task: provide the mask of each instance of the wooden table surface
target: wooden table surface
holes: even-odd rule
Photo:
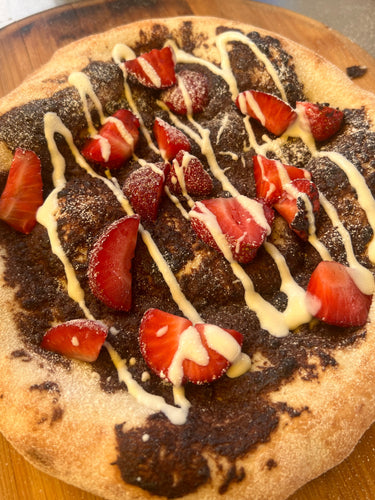
[[[343,70],[349,66],[357,64],[367,66],[368,70],[365,76],[357,80],[359,86],[375,92],[375,60],[362,49],[339,33],[313,20],[281,8],[248,0],[211,0],[207,2],[200,0],[88,0],[62,6],[10,25],[0,31],[0,97],[15,88],[27,75],[46,61],[56,49],[83,36],[108,29],[114,26],[145,18],[181,15],[210,15],[242,21],[280,33],[320,53]],[[351,456],[339,466],[299,490],[290,500],[375,500],[375,424],[363,437]],[[0,500],[99,500],[96,497],[41,473],[29,464],[0,436]]]

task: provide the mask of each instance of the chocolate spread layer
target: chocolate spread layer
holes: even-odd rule
[[[366,335],[366,328],[346,329],[324,325],[318,322],[302,326],[285,338],[275,338],[261,328],[256,315],[246,306],[242,285],[236,281],[229,265],[223,256],[200,241],[170,199],[165,196],[155,223],[144,223],[176,277],[183,292],[206,322],[240,331],[244,336],[243,351],[250,356],[261,355],[269,362],[262,369],[250,371],[235,380],[225,377],[207,386],[186,385],[186,396],[192,404],[186,424],[175,426],[161,413],[151,416],[144,426],[125,431],[122,421],[114,429],[118,444],[117,465],[125,482],[138,486],[154,494],[174,498],[193,492],[210,480],[210,470],[206,455],[223,458],[229,466],[222,469],[221,493],[225,492],[233,482],[244,480],[245,472],[236,461],[269,440],[283,412],[296,419],[308,407],[294,408],[270,401],[269,394],[288,382],[302,370],[307,384],[316,377],[318,368],[336,369],[335,352],[362,341]],[[125,214],[115,196],[101,181],[91,177],[77,166],[64,140],[60,137],[58,144],[67,160],[67,185],[59,194],[58,233],[85,293],[86,304],[94,316],[103,319],[111,328],[108,340],[122,358],[137,360],[130,369],[133,376],[147,391],[160,395],[173,405],[171,387],[151,372],[148,381],[142,381],[142,374],[149,369],[139,352],[138,329],[143,313],[151,306],[180,316],[179,309],[143,241],[139,237],[132,265],[133,287],[133,305],[129,314],[110,310],[92,295],[87,280],[87,258],[94,243],[105,227]],[[25,349],[60,363],[69,370],[70,360],[40,349],[40,341],[52,322],[82,317],[82,311],[59,284],[65,281],[63,265],[52,253],[45,228],[38,225],[29,236],[18,235],[0,221],[0,242],[7,252],[5,277],[7,284],[17,289],[17,299],[23,311],[16,318]],[[215,153],[232,184],[245,196],[256,196],[252,167],[253,150],[243,151],[247,136],[241,115],[233,103],[226,83],[202,65],[177,65],[177,71],[185,67],[206,73],[210,83],[210,100],[206,109],[195,117],[203,127],[208,128]],[[0,138],[12,149],[19,147],[34,149],[42,159],[45,194],[51,189],[51,163],[43,132],[43,115],[48,111],[55,111],[73,134],[78,147],[83,143],[87,126],[78,92],[69,87],[50,98],[29,103],[0,117]],[[290,163],[310,170],[317,185],[335,206],[351,235],[358,260],[370,266],[364,251],[373,234],[346,177],[338,167],[326,158],[313,159],[301,140],[292,139],[284,149]],[[344,127],[334,139],[321,147],[342,152],[363,172],[371,189],[375,191],[374,170],[375,135],[370,131],[362,110],[346,110]],[[296,281],[304,288],[320,258],[315,249],[293,233],[282,218],[276,215],[270,241],[279,247]],[[123,75],[114,63],[92,62],[85,70],[107,114],[128,105],[123,92]],[[278,90],[262,64],[246,46],[236,42],[231,44],[230,59],[240,91],[252,88],[278,94]],[[254,261],[244,266],[257,291],[281,312],[287,305],[286,297],[280,290],[279,273],[273,259],[262,247]],[[250,37],[269,58],[278,70],[290,104],[304,99],[303,88],[294,71],[293,62],[275,39],[250,32]],[[155,102],[158,92],[145,89],[130,80],[133,97],[147,127],[151,129],[156,115],[168,121],[168,116]],[[127,389],[120,382],[107,352],[104,348],[92,368],[100,375],[102,391],[113,392]],[[318,235],[337,261],[342,261],[344,253],[341,242],[326,215],[321,212],[316,221]],[[161,46],[169,36],[165,29],[155,26],[151,40],[143,33],[136,53]],[[160,160],[141,136],[136,152],[137,156],[151,162]],[[183,49],[188,50],[205,41],[193,39],[190,24],[186,23],[183,32]],[[132,158],[116,175],[120,185],[139,164]],[[207,160],[196,144],[192,142],[192,151],[208,170]],[[228,195],[215,179],[212,197]],[[265,129],[253,123],[257,141],[261,142]],[[278,466],[271,456],[265,465],[270,471]],[[199,253],[203,263],[197,267],[189,265]],[[219,133],[225,119],[227,124],[224,133]],[[1,188],[5,183],[5,175],[1,175]]]

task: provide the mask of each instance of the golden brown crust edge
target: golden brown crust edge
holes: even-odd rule
[[[152,498],[149,494],[121,482],[117,468],[111,464],[117,459],[113,429],[116,423],[127,420],[128,426],[141,424],[150,413],[126,394],[111,396],[103,394],[89,367],[78,362],[70,375],[45,361],[43,367],[37,357],[27,360],[11,358],[11,352],[22,347],[14,334],[15,328],[10,315],[4,315],[0,336],[3,347],[0,358],[1,430],[13,445],[37,467],[68,482],[109,499],[123,499]],[[297,419],[286,418],[267,443],[242,461],[248,472],[246,479],[237,485],[236,497],[240,499],[283,499],[309,480],[335,465],[348,455],[360,437],[375,419],[374,393],[375,363],[374,309],[372,309],[367,337],[367,341],[337,354],[338,367],[326,369],[317,382],[305,382],[298,378],[273,395],[276,400],[285,401],[293,407],[305,405],[305,401],[309,401],[309,410]],[[45,90],[45,95],[60,89],[54,77],[84,67],[92,54],[109,56],[114,41],[136,40],[140,25],[145,30],[150,29],[155,21],[151,20],[113,29],[107,33],[87,38],[58,51],[51,61],[22,84],[19,90],[0,102],[1,111],[40,96],[40,79],[50,81]],[[313,100],[325,99],[338,106],[342,103],[358,106],[365,103],[369,116],[373,117],[375,112],[375,97],[359,89],[337,69],[312,52],[276,35],[295,58],[297,73],[304,83],[308,97]],[[213,34],[217,25],[225,25],[250,31],[253,27],[211,18],[192,18],[194,28]],[[0,300],[5,306],[4,310],[11,312],[15,309],[13,292],[3,285]],[[31,386],[45,384],[46,379],[59,385],[60,394],[30,390]],[[186,498],[215,499],[212,488],[208,485]],[[186,18],[158,21],[175,30]],[[322,86],[319,76],[323,71],[326,81],[334,81],[334,85],[327,89]],[[279,465],[270,471],[265,465],[271,457]],[[57,406],[64,410],[64,420],[55,419]],[[234,497],[231,489],[227,494],[217,496],[225,500]],[[309,80],[312,71],[314,78]],[[262,33],[269,33],[255,28]]]

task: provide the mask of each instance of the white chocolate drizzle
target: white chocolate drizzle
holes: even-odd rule
[[[82,102],[83,108],[87,123],[89,133],[92,137],[96,134],[96,130],[93,124],[91,115],[88,107],[87,96],[89,96],[94,104],[99,114],[100,119],[101,123],[104,123],[105,119],[100,101],[94,91],[91,83],[88,76],[82,72],[75,72],[70,75],[68,80],[71,85],[75,86],[79,93]]]
[[[364,178],[358,170],[348,159],[338,152],[330,151],[322,151],[316,154],[319,157],[326,157],[342,169],[346,174],[351,185],[355,190],[358,196],[358,201],[360,205],[365,212],[370,226],[375,234],[375,201],[369,188],[366,183]],[[371,262],[375,262],[375,237],[373,237],[368,248],[368,252]]]
[[[204,205],[198,203],[201,212],[191,211],[189,217],[196,217],[204,221],[231,267],[234,275],[243,285],[245,302],[249,308],[256,313],[262,328],[274,336],[282,337],[312,318],[305,304],[306,293],[294,280],[284,258],[275,245],[266,242],[265,247],[277,266],[281,280],[281,290],[288,298],[286,310],[280,312],[256,292],[250,278],[239,263],[234,260],[228,243],[215,217]],[[130,215],[134,212],[115,178],[106,178],[95,173],[76,148],[71,133],[54,113],[47,113],[45,117],[45,134],[52,161],[54,189],[38,212],[38,221],[46,227],[51,243],[51,247],[64,266],[69,296],[79,304],[87,318],[93,318],[85,303],[84,294],[72,266],[63,250],[57,231],[58,195],[65,185],[65,160],[58,150],[54,137],[57,132],[64,137],[79,166],[92,176],[101,179],[114,194],[126,213]],[[105,345],[117,370],[119,379],[125,383],[129,392],[139,403],[153,411],[161,411],[176,425],[186,422],[190,404],[181,385],[183,359],[190,359],[204,366],[208,361],[207,353],[194,326],[183,332],[180,344],[168,373],[168,377],[173,383],[174,406],[167,404],[162,397],[148,393],[131,376],[125,363],[107,341]],[[265,155],[269,151],[280,152],[283,144],[291,137],[299,137],[306,144],[312,156],[329,158],[344,171],[358,195],[358,199],[375,234],[375,203],[370,191],[361,175],[351,162],[338,153],[326,151],[317,152],[315,142],[303,116],[297,108],[298,118],[279,139],[271,140],[266,134],[263,138],[263,144],[258,144],[252,129],[249,115],[242,118],[247,132],[249,144],[244,146],[244,152],[254,149],[255,153]],[[233,101],[238,97],[238,89],[236,79],[231,69],[227,45],[236,41],[244,43],[263,64],[281,94],[282,99],[286,100],[286,93],[275,67],[262,51],[247,36],[235,31],[226,31],[215,37],[220,60],[219,66],[181,50],[175,42],[169,40],[166,44],[172,48],[178,63],[197,63],[205,66],[215,74],[221,76],[229,86]],[[213,174],[221,183],[222,188],[249,208],[250,200],[240,194],[222,170],[214,153],[210,138],[210,131],[201,126],[192,116],[191,100],[181,78],[177,78],[187,109],[187,123],[180,120],[161,101],[157,104],[169,114],[170,121],[189,136],[200,148]],[[149,233],[140,225],[139,232],[181,312],[194,324],[203,322],[199,314],[183,293],[175,276]],[[250,369],[251,359],[241,351],[239,345],[232,336],[219,327],[206,325],[206,336],[209,346],[226,356],[232,364],[227,373],[229,377],[241,376]],[[342,238],[353,278],[364,293],[374,293],[374,280],[371,272],[358,263],[354,253],[350,235],[341,222],[335,209],[320,192],[320,203]],[[139,118],[141,130],[151,150],[160,155],[160,151],[153,142],[133,98],[127,79],[127,72],[123,61],[137,57],[127,45],[117,44],[112,51],[113,58],[124,74],[124,90],[126,99],[133,113]],[[114,118],[104,118],[100,102],[94,92],[88,77],[78,72],[70,75],[69,82],[76,87],[80,95],[90,135],[94,137],[97,133],[90,114],[87,98],[91,100],[98,111],[101,123]],[[314,219],[310,200],[304,199],[309,221],[309,242],[317,249],[323,260],[331,260],[328,250],[316,236]],[[187,193],[181,167],[175,163],[176,176],[188,205],[192,207],[193,201]],[[140,62],[145,72],[156,86],[160,78],[145,60]],[[259,210],[255,216],[258,223],[270,234],[270,228],[263,214]],[[225,114],[215,140],[218,145],[229,119]],[[167,193],[186,219],[189,215],[178,200],[167,189]],[[100,142],[103,158],[108,158],[110,153],[109,145],[104,139]],[[118,127],[127,143],[133,140],[121,122]],[[370,260],[375,263],[375,237],[369,245]],[[284,170],[280,167],[279,171],[285,186],[289,182]],[[259,108],[256,113],[260,121],[265,121]],[[235,161],[236,155],[227,151],[219,154],[230,154]],[[240,109],[247,105],[240,99]],[[162,328],[159,333],[160,338],[165,333]],[[257,109],[252,101],[251,106]]]
[[[176,425],[181,425],[185,423],[187,418],[188,412],[191,405],[184,395],[184,391],[183,387],[174,388],[174,398],[176,406],[168,404],[163,397],[152,394],[144,390],[142,386],[135,381],[126,366],[126,361],[122,359],[108,341],[104,343],[110,355],[112,361],[117,370],[119,381],[124,382],[130,395],[131,395],[142,405],[148,408],[154,412],[163,412],[171,422]]]
[[[214,214],[205,207],[204,203],[198,202],[196,205],[200,212],[193,210],[190,212],[190,216],[202,221],[210,232],[224,256],[231,266],[233,273],[240,281],[244,288],[244,298],[248,307],[255,312],[259,320],[261,327],[266,330],[272,335],[278,337],[286,336],[289,332],[288,326],[282,313],[265,300],[256,292],[252,281],[239,263],[234,260],[233,255],[226,238],[222,231],[218,222]]]

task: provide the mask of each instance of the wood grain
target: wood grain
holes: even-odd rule
[[[89,0],[67,5],[36,15],[0,30],[0,95],[4,95],[15,87],[30,73],[46,62],[56,49],[86,35],[105,30],[117,25],[151,17],[166,17],[178,15],[211,15],[242,21],[280,33],[320,53],[343,70],[349,66],[357,64],[367,66],[368,70],[365,76],[357,80],[358,85],[369,90],[375,90],[375,60],[362,49],[339,33],[311,19],[284,9],[248,0],[211,0],[207,2],[200,0]],[[364,436],[351,456],[339,466],[302,488],[289,500],[373,500],[375,496],[375,425]],[[99,500],[97,497],[41,473],[29,464],[0,436],[0,500]]]

